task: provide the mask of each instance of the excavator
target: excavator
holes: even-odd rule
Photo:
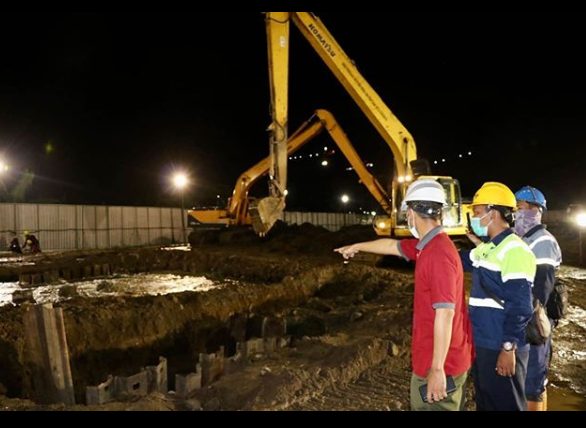
[[[249,197],[250,190],[258,181],[270,173],[271,158],[267,157],[241,175],[236,182],[233,194],[225,209],[196,209],[188,211],[189,219],[189,225],[194,231],[190,236],[190,241],[194,246],[198,244],[204,239],[223,229],[242,228],[253,226],[253,220],[249,207],[256,202]],[[389,216],[392,212],[393,208],[390,197],[377,179],[371,174],[344,131],[332,114],[325,110],[317,110],[311,118],[302,124],[290,138],[287,145],[287,156],[291,157],[319,135],[326,130],[358,176],[360,181],[367,189],[382,208]],[[376,226],[382,226],[376,230],[381,235],[389,235],[387,223],[381,222]]]
[[[432,176],[429,161],[418,158],[416,145],[412,136],[361,74],[355,64],[345,53],[318,17],[310,12],[264,12],[267,31],[271,97],[270,156],[240,176],[227,209],[189,210],[189,224],[195,231],[217,229],[251,225],[258,235],[266,235],[281,217],[286,205],[287,189],[287,165],[289,157],[326,128],[342,152],[346,156],[363,183],[388,215],[377,219],[373,225],[380,236],[411,237],[405,216],[400,209],[407,187],[415,180],[425,178],[436,179],[445,189],[448,202],[444,215],[444,227],[449,235],[465,235],[467,231],[466,215],[471,208],[463,203],[459,181],[450,177]],[[322,110],[316,112],[314,119],[307,122],[289,138],[288,131],[288,120],[289,42],[291,21],[296,26],[381,135],[393,154],[395,163],[395,177],[388,192],[369,172],[346,136],[331,114]],[[269,177],[269,196],[261,199],[249,199],[248,194],[252,186],[268,173]]]
[[[451,177],[432,176],[429,162],[418,157],[416,144],[412,136],[359,71],[355,64],[340,46],[319,18],[310,12],[263,12],[267,29],[272,122],[269,128],[270,135],[269,196],[252,202],[249,209],[254,229],[258,234],[266,234],[280,217],[285,207],[287,192],[288,126],[290,24],[294,24],[378,131],[391,150],[395,161],[395,177],[390,187],[391,209],[387,210],[389,217],[378,221],[379,229],[385,229],[390,236],[410,236],[405,216],[400,209],[407,187],[415,180],[423,178],[434,178],[443,185],[450,203],[444,215],[444,224],[448,233],[452,235],[465,235],[467,228],[466,214],[470,207],[463,204],[459,182]]]

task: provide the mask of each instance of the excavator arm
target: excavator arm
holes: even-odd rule
[[[291,156],[312,140],[325,129],[330,135],[340,150],[344,155],[357,174],[361,182],[386,212],[391,216],[393,210],[391,200],[384,188],[368,170],[346,134],[330,112],[323,110],[317,110],[312,118],[303,124],[291,137],[287,146],[287,157]],[[229,213],[237,219],[238,224],[243,224],[248,211],[251,217],[253,227],[256,233],[261,234],[268,232],[274,223],[269,224],[265,223],[260,219],[258,206],[253,201],[247,211],[249,198],[248,193],[253,185],[270,171],[270,164],[273,158],[267,158],[241,176],[237,183],[235,193],[230,204]]]
[[[394,154],[396,179],[392,184],[392,196],[396,203],[402,198],[405,186],[418,176],[431,174],[427,161],[418,160],[416,144],[412,136],[359,71],[355,64],[344,51],[319,18],[310,12],[264,12],[267,27],[272,122],[269,128],[271,161],[270,172],[270,197],[258,201],[252,208],[255,229],[264,233],[268,232],[285,207],[286,190],[287,186],[286,145],[282,142],[286,141],[288,118],[289,42],[291,21],[295,25],[375,127]]]
[[[317,110],[315,115],[319,120],[323,128],[325,128],[359,177],[360,182],[364,185],[381,207],[391,216],[393,209],[391,199],[388,194],[380,183],[369,171],[345,133],[335,118],[329,111],[323,110]]]
[[[411,134],[394,114],[360,72],[355,64],[345,52],[319,18],[310,12],[265,12],[269,44],[269,69],[271,88],[272,121],[271,130],[286,131],[288,112],[288,96],[287,89],[289,70],[289,22],[294,24],[365,114],[383,138],[394,154],[398,176],[405,178],[413,175],[411,163],[418,160],[416,144]]]
[[[286,153],[288,157],[293,155],[325,130],[327,131],[339,149],[346,158],[357,174],[361,182],[385,211],[391,216],[393,210],[391,200],[384,188],[368,170],[346,134],[335,118],[330,112],[323,110],[317,110],[312,117],[296,130],[289,140]],[[256,233],[262,233],[265,229],[258,231],[252,218],[253,214],[249,196],[250,190],[260,179],[269,174],[271,169],[272,157],[269,156],[242,174],[237,180],[233,195],[226,210],[193,210],[188,213],[199,224],[211,227],[246,226],[252,224]]]
[[[355,64],[344,51],[319,18],[309,12],[289,12],[289,17],[343,86],[387,143],[394,155],[397,175],[406,178],[412,176],[411,163],[417,160],[417,149],[412,136],[359,71]]]
[[[271,110],[272,122],[269,128],[270,138],[270,195],[277,198],[286,196],[287,184],[287,160],[288,124],[288,111],[289,57],[289,37],[290,29],[288,12],[267,12],[267,29],[269,73],[271,96]]]
[[[261,235],[265,235],[280,217],[286,206],[285,201],[287,194],[287,174],[288,108],[289,58],[289,41],[290,25],[289,12],[266,12],[270,87],[271,95],[271,110],[272,122],[268,129],[270,134],[269,197],[256,201],[250,206],[250,210],[255,231]]]

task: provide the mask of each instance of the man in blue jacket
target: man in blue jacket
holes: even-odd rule
[[[473,272],[473,285],[470,301],[470,316],[473,326],[473,337],[476,348],[476,359],[473,371],[478,411],[527,411],[525,387],[530,348],[526,342],[526,328],[533,312],[531,289],[536,275],[536,264],[535,257],[527,245],[516,235],[510,226],[513,222],[513,214],[517,204],[515,196],[507,186],[499,183],[486,183],[475,195],[473,203],[474,217],[471,225],[476,237],[488,239],[488,243],[482,243],[476,238],[477,249],[461,252],[464,269]]]
[[[515,227],[517,235],[527,243],[537,259],[537,273],[533,290],[533,296],[538,299],[546,306],[554,289],[556,281],[556,274],[562,264],[562,253],[558,242],[542,223],[542,215],[547,209],[547,201],[544,194],[538,189],[528,186],[518,191],[516,195],[518,209]],[[547,411],[547,379],[551,357],[551,337],[545,345],[531,345],[530,355],[526,385],[526,394],[529,411]]]

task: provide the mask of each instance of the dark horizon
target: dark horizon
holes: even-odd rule
[[[238,175],[268,154],[269,97],[264,23],[260,12],[240,12],[217,21],[174,13],[118,15],[79,12],[52,18],[48,16],[5,22],[0,31],[5,46],[0,74],[0,157],[13,167],[5,185],[13,189],[21,171],[30,170],[37,175],[26,201],[126,205],[178,205],[166,182],[174,167],[190,169],[195,185],[189,196],[190,205],[209,203],[219,194],[227,199]],[[316,12],[388,105],[414,136],[421,156],[431,160],[434,173],[458,177],[468,198],[485,181],[502,181],[514,190],[529,183],[545,191],[554,209],[586,200],[586,169],[581,166],[582,144],[586,139],[585,70],[580,53],[582,37],[565,28],[484,24],[422,26],[415,31],[406,24],[389,23],[388,14]],[[388,180],[393,162],[385,143],[295,28],[292,36],[290,128],[291,133],[319,107],[333,112],[366,162],[373,162],[377,177]],[[316,160],[292,161],[289,207],[293,210],[338,210],[340,194],[352,195],[352,210],[377,208],[338,153],[326,169]],[[316,153],[334,144],[323,135],[301,153]],[[261,195],[267,191],[263,182],[254,190]]]

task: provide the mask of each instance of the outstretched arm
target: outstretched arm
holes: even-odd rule
[[[345,259],[350,259],[360,252],[382,255],[403,256],[399,247],[399,241],[390,239],[381,239],[376,241],[360,243],[336,249],[335,251],[343,255]]]

